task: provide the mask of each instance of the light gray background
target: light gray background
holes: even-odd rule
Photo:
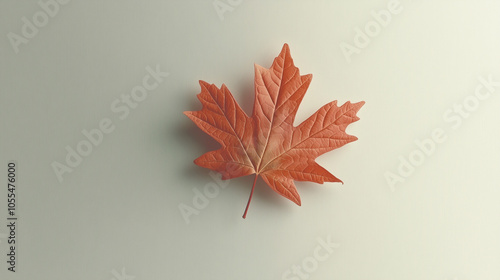
[[[500,280],[500,172],[499,88],[454,130],[442,114],[474,93],[480,75],[500,82],[500,3],[496,1],[400,1],[403,10],[348,63],[339,46],[342,42],[352,44],[356,27],[362,28],[373,19],[369,12],[385,9],[389,1],[244,1],[219,17],[211,1],[70,1],[16,53],[6,34],[21,34],[23,16],[30,19],[41,9],[37,1],[0,1],[0,166],[12,159],[18,161],[18,273],[6,272],[6,226],[0,226],[0,279],[119,279],[122,272],[138,280],[157,279],[281,279],[286,270],[312,256],[319,239],[329,238],[341,245],[310,274],[310,279]],[[192,206],[193,188],[201,190],[213,180],[208,170],[195,166],[192,160],[218,145],[198,130],[182,112],[201,108],[196,98],[201,79],[219,86],[224,82],[248,113],[253,105],[253,63],[269,67],[285,42],[289,44],[294,61],[303,74],[313,73],[313,81],[298,112],[297,124],[330,100],[367,102],[358,115],[362,119],[347,128],[359,140],[320,157],[317,161],[345,182],[341,184],[296,183],[303,202],[301,208],[277,195],[259,180],[246,221],[241,218],[253,180],[252,176],[234,179],[187,225],[178,208],[181,203]],[[97,128],[103,118],[111,119],[116,128],[60,183],[50,165],[55,161],[65,163],[66,149],[85,139],[80,131]],[[397,171],[400,156],[406,157],[417,148],[413,141],[429,137],[435,128],[443,128],[448,139],[392,192],[383,174]],[[112,102],[142,83],[146,66],[171,73],[124,121],[110,109]],[[6,166],[0,169],[0,224],[6,224]]]

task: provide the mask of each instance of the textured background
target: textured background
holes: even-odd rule
[[[493,85],[490,95],[479,100],[473,96],[481,77],[500,82],[500,2],[496,1],[273,1],[75,1],[0,1],[0,161],[0,242],[0,279],[137,279],[298,279],[445,280],[500,279],[500,144],[500,85]],[[296,183],[303,202],[301,208],[277,195],[259,180],[246,221],[241,218],[253,180],[252,176],[232,180],[205,202],[195,215],[183,218],[179,205],[194,207],[195,194],[216,183],[208,170],[193,165],[192,160],[218,145],[198,129],[182,112],[201,108],[196,98],[200,78],[216,85],[226,84],[248,113],[253,105],[253,63],[269,67],[285,42],[289,43],[293,57],[302,74],[313,73],[313,81],[298,112],[297,124],[330,100],[367,102],[358,114],[361,119],[346,130],[360,139],[320,157],[317,161],[342,180],[345,184]],[[17,273],[7,272],[6,167],[8,160],[18,161],[18,184]],[[81,131],[95,129],[107,118],[115,128],[60,180],[52,168],[55,161],[66,165],[67,147],[74,149],[86,139]],[[419,156],[415,142],[430,137],[435,129],[441,129],[447,138],[391,188],[385,177],[390,172],[399,176],[400,157]],[[122,100],[149,75],[146,67],[170,73],[139,101],[127,106]],[[385,26],[375,22],[373,14],[389,7],[398,7]],[[374,36],[355,41],[356,33],[368,26]],[[319,240],[329,240],[340,246],[328,252]],[[346,56],[340,47],[350,44],[357,52]],[[466,102],[462,116],[457,110]]]

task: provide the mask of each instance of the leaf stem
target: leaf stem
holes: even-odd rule
[[[245,219],[247,214],[248,209],[252,198],[256,183],[258,176],[258,174],[256,174],[253,184],[250,194],[249,199],[247,203],[245,211],[242,217]]]

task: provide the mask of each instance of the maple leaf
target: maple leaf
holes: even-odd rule
[[[201,91],[197,96],[203,106],[201,110],[184,112],[197,126],[221,144],[222,148],[204,154],[193,162],[199,166],[214,170],[222,174],[222,179],[229,179],[247,175],[256,174],[243,217],[245,219],[259,174],[271,189],[301,206],[301,201],[293,180],[319,182],[343,182],[314,161],[318,156],[358,139],[344,131],[349,124],[358,120],[356,114],[365,102],[352,103],[348,102],[339,107],[336,101],[326,104],[307,119],[296,127],[293,126],[295,116],[312,78],[311,74],[301,76],[291,57],[288,44],[284,44],[279,56],[274,59],[272,66],[268,69],[255,64],[255,100],[252,117],[248,116],[237,103],[228,88],[223,83],[221,88],[200,80]]]

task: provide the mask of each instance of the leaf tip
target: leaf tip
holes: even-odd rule
[[[276,57],[274,62],[273,65],[273,67],[275,62],[276,64],[276,59],[280,58],[286,60],[291,60],[293,66],[293,61],[290,52],[289,45],[286,43],[284,43],[283,47],[278,57]]]
[[[194,121],[194,115],[193,113],[195,112],[191,111],[185,111],[182,113],[190,119]]]
[[[301,78],[303,83],[307,82],[310,83],[312,79],[313,75],[314,74],[308,74],[301,76]]]
[[[299,194],[297,192],[296,195],[292,195],[289,199],[299,206],[301,206],[301,199]]]
[[[359,102],[351,104],[358,110],[367,102],[364,101],[361,101]]]

